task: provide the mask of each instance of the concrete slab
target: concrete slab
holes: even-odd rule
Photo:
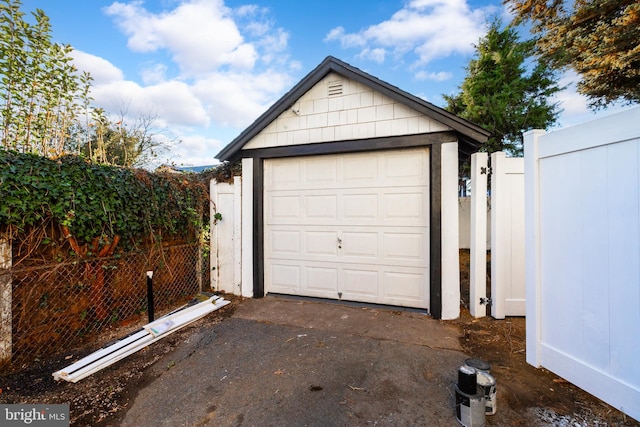
[[[153,425],[158,426],[324,426],[397,425],[456,426],[453,389],[459,367],[466,357],[459,349],[456,336],[450,326],[419,313],[269,298],[241,301],[232,317],[209,328],[202,328],[186,343],[153,367],[150,384],[141,390],[121,424],[125,426]]]
[[[367,305],[331,302],[318,302],[314,300],[285,297],[268,297],[261,299],[249,299],[240,304],[235,313],[235,317],[275,324],[348,333],[360,336],[426,346],[437,349],[461,350],[459,343],[459,331],[455,326],[434,319],[422,312],[397,308],[381,308],[371,305]]]

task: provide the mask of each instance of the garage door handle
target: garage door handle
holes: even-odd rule
[[[341,244],[342,246],[342,240],[339,238],[337,238],[338,244],[338,248],[340,249],[342,248]]]

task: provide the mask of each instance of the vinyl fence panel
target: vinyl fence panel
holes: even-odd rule
[[[492,301],[491,314],[494,318],[503,319],[507,316],[525,316],[525,253],[524,230],[524,158],[507,158],[505,152],[496,152],[491,155],[491,287],[491,297]]]
[[[640,420],[640,364],[637,359],[640,349],[640,125],[640,107],[607,117],[547,134],[541,131],[533,131],[525,134],[526,189],[527,317],[527,361],[534,366],[545,367],[635,418]]]

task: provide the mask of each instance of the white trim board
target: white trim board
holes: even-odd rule
[[[95,373],[136,352],[214,311],[230,303],[223,298],[215,296],[205,301],[172,313],[146,325],[141,330],[107,347],[103,348],[52,374],[55,380],[63,380],[74,383]],[[168,325],[164,330],[159,331],[158,325]],[[152,332],[151,328],[158,328]]]

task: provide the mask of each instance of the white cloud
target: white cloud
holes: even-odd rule
[[[178,2],[163,2],[174,6],[160,12],[151,12],[142,1],[116,1],[103,10],[128,38],[128,47],[133,53],[126,58],[130,63],[138,58],[140,62],[132,67],[139,70],[139,79],[135,81],[125,79],[124,73],[109,61],[76,50],[75,61],[79,68],[88,70],[95,78],[91,93],[96,107],[104,108],[108,114],[120,114],[126,104],[126,114],[132,119],[143,116],[155,117],[155,126],[161,129],[168,129],[183,142],[171,148],[171,157],[178,156],[181,162],[202,164],[202,156],[207,156],[205,163],[212,163],[213,155],[225,145],[211,135],[235,134],[262,114],[292,83],[292,74],[301,70],[300,62],[291,60],[287,52],[289,34],[271,22],[268,9],[255,6],[244,6],[234,9],[226,7],[222,0],[182,0]]]
[[[282,51],[287,42],[288,35],[281,29],[274,29],[273,24],[268,18],[268,10],[254,6],[242,6],[234,10],[224,5],[223,0],[191,0],[182,2],[174,9],[154,14],[145,9],[142,2],[135,1],[128,3],[115,2],[104,9],[105,13],[113,17],[119,27],[128,37],[128,47],[135,52],[148,53],[164,50],[168,52],[181,71],[183,77],[196,78],[224,66],[240,70],[251,70],[263,55],[269,63],[273,50]]]
[[[241,128],[247,126],[269,107],[291,83],[290,75],[269,70],[259,74],[239,73],[226,73],[222,72],[213,74],[208,78],[198,81],[194,86],[194,92],[202,101],[206,108],[208,113],[218,125]]]
[[[151,64],[143,68],[140,74],[144,84],[156,84],[164,81],[166,77],[167,67],[166,65],[158,63]]]
[[[383,63],[386,55],[386,50],[382,48],[376,48],[372,49],[366,48],[361,51],[361,53],[357,56],[364,59],[368,59],[378,63]]]
[[[156,111],[163,117],[169,117],[174,121],[174,125],[180,124],[190,126],[209,126],[210,118],[206,113],[201,101],[194,94],[191,87],[183,82],[173,80],[144,88],[144,93],[152,108]]]
[[[142,7],[143,1],[134,1],[128,4],[126,3],[115,2],[102,10],[107,14],[115,17],[120,28],[129,36],[128,45],[133,51],[149,51],[154,50],[159,42],[153,30],[152,16]]]
[[[253,4],[249,5],[242,5],[235,9],[235,16],[240,17],[244,17],[248,16],[250,17],[255,15],[259,12],[262,11],[266,11],[266,9]]]
[[[562,127],[571,126],[615,113],[629,108],[629,106],[618,104],[614,104],[609,106],[605,109],[595,111],[590,109],[588,105],[589,101],[587,97],[577,92],[577,82],[581,79],[576,72],[572,70],[568,70],[561,75],[558,84],[560,86],[567,86],[566,89],[556,94],[553,99],[555,102],[559,102],[559,105],[562,110],[556,127]]]
[[[420,81],[426,80],[430,80],[440,82],[448,80],[452,78],[453,74],[450,72],[441,71],[439,72],[428,72],[421,70],[416,73],[414,77]]]
[[[414,0],[407,3],[403,8],[392,15],[389,19],[354,33],[347,33],[343,27],[336,27],[327,34],[324,41],[339,41],[343,48],[357,48],[361,50],[361,55],[367,57],[366,53],[380,48],[392,50],[397,57],[411,52],[415,56],[414,65],[424,65],[435,59],[458,53],[466,54],[474,50],[473,45],[486,32],[485,25],[488,16],[498,10],[492,6],[484,8],[471,9],[465,0]],[[376,60],[380,56],[371,58]]]
[[[237,26],[230,16],[230,11],[220,0],[193,0],[181,4],[173,10],[157,14],[153,14],[147,11],[139,1],[126,4],[116,2],[104,9],[106,13],[114,17],[122,31],[129,37],[128,42],[129,49],[139,52],[152,52],[162,49],[167,49],[186,75],[192,75],[215,68],[223,64],[243,68],[252,66],[255,60],[255,50],[249,45],[245,44]]]
[[[279,29],[272,34],[267,35],[257,44],[262,50],[264,52],[260,60],[266,64],[270,64],[276,62],[286,62],[290,59],[288,55],[282,55],[288,46],[289,35],[286,31]]]
[[[325,36],[324,40],[325,42],[334,41],[342,41],[345,34],[345,29],[341,25],[330,30],[328,34]]]
[[[98,85],[123,80],[123,75],[122,71],[108,61],[97,56],[78,50],[73,50],[71,54],[74,64],[79,70],[88,72],[92,75],[94,85]]]
[[[339,41],[342,48],[363,47],[366,43],[367,39],[363,34],[359,33],[351,34],[347,34],[342,26],[340,26],[331,30],[327,35],[324,40],[327,41]]]
[[[588,115],[589,111],[587,98],[577,92],[576,85],[579,79],[578,75],[574,71],[570,70],[561,75],[558,83],[559,87],[566,86],[564,90],[555,94],[552,100],[559,103],[559,107],[562,109],[559,124],[565,126],[573,123]]]
[[[150,115],[157,116],[160,125],[169,127],[208,126],[210,119],[198,98],[194,96],[189,86],[182,82],[172,81],[144,87],[134,82],[122,80],[106,84],[94,85],[91,92],[94,99],[94,105],[104,108],[109,111],[116,112],[124,104],[128,105],[128,114],[141,115]]]
[[[219,163],[213,156],[227,144],[214,138],[210,138],[200,135],[181,135],[178,142],[171,145],[170,152],[165,155],[161,163],[172,163],[181,166],[188,166],[211,165]]]

